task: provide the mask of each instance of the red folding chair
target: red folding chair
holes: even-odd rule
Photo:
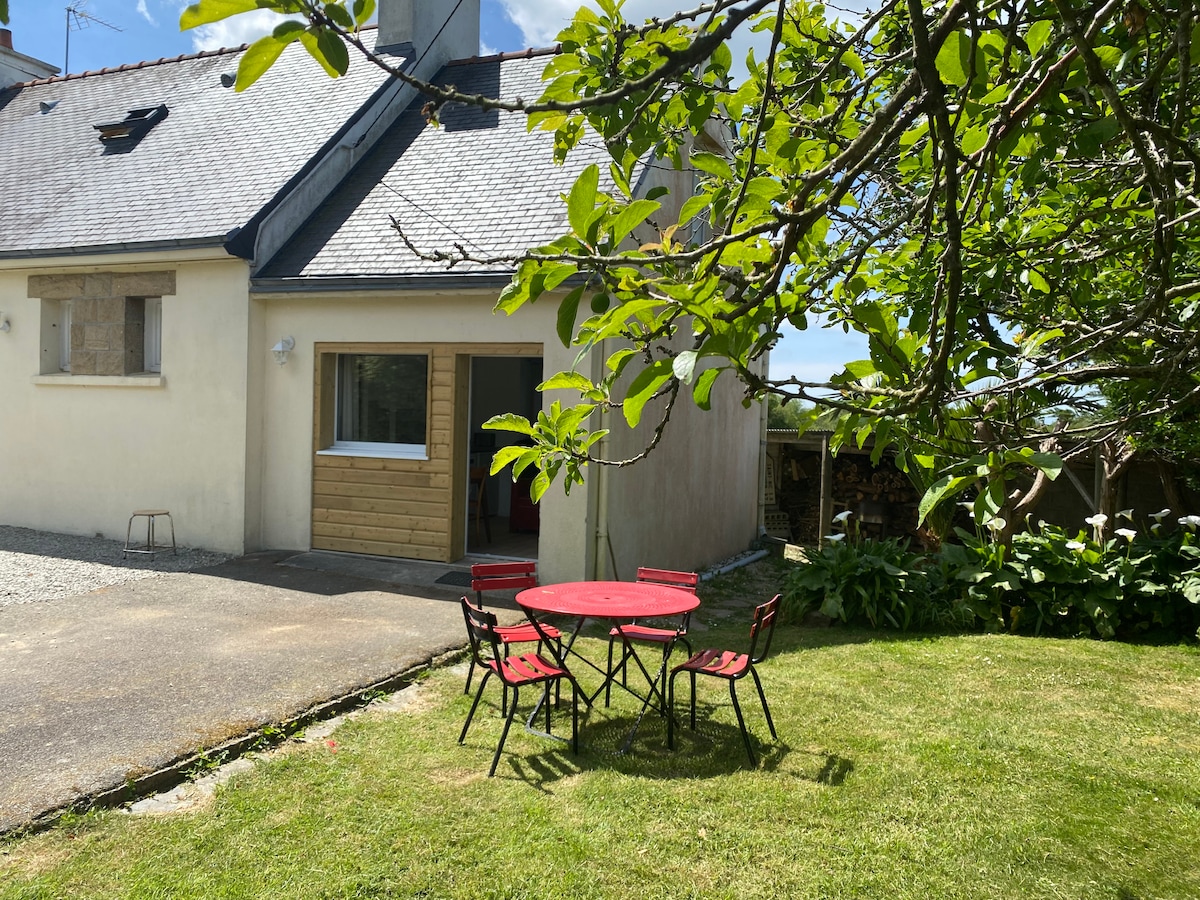
[[[545,659],[535,652],[509,656],[503,649],[495,614],[476,608],[466,596],[461,602],[474,661],[483,669],[484,674],[459,739],[459,744],[463,743],[489,678],[495,673],[503,685],[503,706],[507,707],[504,727],[489,770],[488,778],[494,774],[519,702],[519,689],[527,685],[543,685],[544,701],[548,701],[550,683],[557,685],[565,678],[572,683],[572,753],[578,753],[578,703],[579,689],[567,669]],[[546,733],[550,732],[550,703],[544,702],[546,713]],[[512,703],[508,704],[508,693],[512,689]]]
[[[622,656],[616,667],[620,670],[622,685],[626,684],[627,666],[631,651],[627,643],[634,641],[659,645],[664,655],[663,680],[660,697],[665,699],[667,691],[665,662],[672,650],[676,640],[682,641],[690,656],[692,649],[686,637],[690,618],[689,613],[684,615],[679,630],[642,625],[636,621],[610,629],[608,651],[608,669],[605,690],[605,705],[609,706],[612,681],[616,673],[613,663],[613,651],[616,640],[622,641]],[[641,567],[637,571],[637,582],[662,584],[667,586],[681,588],[695,594],[699,579],[696,573]]]
[[[537,586],[536,561],[519,561],[515,562],[476,564],[471,567],[471,589],[476,592],[475,608],[483,611],[483,592],[493,590],[522,590]],[[543,637],[558,642],[561,659],[561,631],[549,625],[541,625],[541,633],[531,622],[513,626],[498,626],[497,632],[505,656],[509,655],[511,644],[538,643],[538,652],[542,650]],[[463,693],[469,694],[475,663],[472,656]]]
[[[688,672],[691,682],[691,702],[690,725],[695,731],[696,723],[696,675],[701,674],[726,679],[729,683],[731,700],[751,764],[756,765],[756,759],[736,694],[736,682],[748,674],[753,677],[772,738],[778,739],[756,667],[767,656],[773,635],[781,595],[777,596],[756,608],[750,634],[750,645],[747,653],[716,649],[701,650],[683,663],[673,668],[670,677],[668,708],[668,747],[673,749],[674,693],[675,678],[681,672]],[[763,646],[758,650],[760,639]]]

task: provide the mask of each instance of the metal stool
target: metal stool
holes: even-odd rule
[[[123,552],[123,560],[130,553],[148,554],[152,556],[158,552],[165,552],[168,548],[177,555],[173,522],[170,512],[164,509],[145,509],[134,511],[128,522],[126,543]],[[147,539],[144,547],[130,547],[130,538],[133,522],[136,517],[147,517]],[[155,518],[162,516],[166,516],[171,527],[171,546],[157,545],[155,541]]]

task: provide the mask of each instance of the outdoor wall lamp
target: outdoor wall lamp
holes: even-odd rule
[[[4,313],[0,311],[0,332],[9,332],[11,329],[11,323],[9,317]]]
[[[277,363],[281,366],[285,365],[288,359],[289,354],[294,348],[295,343],[293,337],[289,336],[285,336],[272,348],[272,352]]]

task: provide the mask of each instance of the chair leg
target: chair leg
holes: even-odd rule
[[[572,691],[572,753],[577,756],[579,752],[578,743],[578,691],[573,688]],[[557,680],[561,683],[561,678]]]
[[[465,685],[464,688],[464,695],[470,694],[470,689],[475,663],[473,654],[469,662],[469,667]]]
[[[667,745],[670,750],[674,750],[674,712],[675,678],[680,672],[677,670],[671,673],[668,683],[667,706]],[[666,678],[666,672],[663,677]]]
[[[667,705],[668,682],[668,663],[673,648],[671,644],[665,644],[664,649],[662,667],[662,679],[660,691],[660,714],[669,715],[670,711]]]
[[[610,707],[611,685],[612,680],[615,675],[613,667],[613,660],[614,638],[610,635],[608,643],[608,654],[607,671],[605,685],[605,707]]]
[[[505,742],[518,705],[518,688],[513,687],[513,700],[508,713],[505,719],[505,724],[487,777],[493,777]]]
[[[689,671],[691,686],[690,727],[694,732],[696,728],[696,675],[694,671]]]
[[[481,698],[488,679],[491,675],[491,671],[485,671],[478,690],[459,738],[460,746],[465,740],[468,730]]]
[[[778,738],[761,683],[760,679],[753,666],[750,670],[754,680],[761,701],[765,716],[772,738],[777,740]]]
[[[736,681],[730,679],[729,684],[732,703],[750,761],[752,767],[757,765],[756,757],[753,751],[749,735],[745,725],[744,719],[736,694]]]

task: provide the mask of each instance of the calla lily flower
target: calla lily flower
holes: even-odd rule
[[[1164,508],[1158,512],[1151,514],[1151,518],[1155,518],[1156,522],[1161,522],[1163,519],[1171,514],[1171,510],[1168,508]]]
[[[845,510],[835,515],[832,522],[839,523],[845,523],[851,516],[853,514],[851,510]]]
[[[1115,534],[1120,536],[1131,542],[1137,536],[1137,532],[1138,531],[1126,528],[1119,529],[1116,529]]]
[[[1069,549],[1076,551],[1081,551],[1086,549],[1086,545],[1080,541],[1072,540],[1067,542],[1065,546]]]
[[[1108,520],[1108,516],[1102,513],[1098,513],[1090,517],[1084,519],[1085,523],[1093,527],[1102,527]]]
[[[1116,513],[1117,520],[1124,519],[1130,522],[1133,522],[1134,509],[1128,509],[1122,510]]]
[[[825,539],[834,542],[840,542],[846,539],[846,533],[838,533],[836,534],[825,535]]]
[[[1178,519],[1178,524],[1187,528],[1190,530],[1194,530],[1197,526],[1200,526],[1200,515],[1190,515]]]

